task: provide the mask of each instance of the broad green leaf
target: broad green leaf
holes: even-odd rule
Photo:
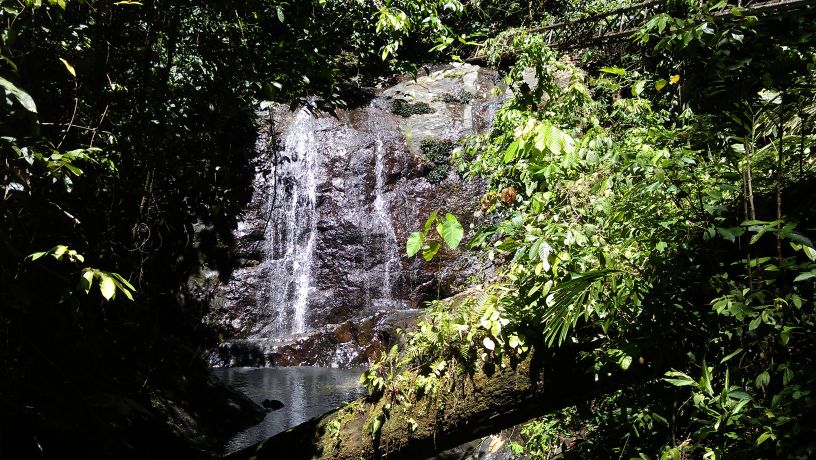
[[[791,299],[794,305],[797,309],[801,308],[803,304],[803,300],[802,299],[799,295],[795,294],[793,294]]]
[[[87,295],[89,293],[93,283],[93,279],[94,275],[93,271],[88,269],[83,272],[81,276],[80,285]]]
[[[438,233],[449,248],[454,249],[458,247],[464,235],[464,230],[462,226],[458,221],[455,216],[449,213],[445,213],[445,220],[436,227]]]
[[[431,241],[423,250],[422,256],[424,260],[428,261],[432,260],[441,247],[440,243],[435,241]]]
[[[816,274],[812,272],[803,272],[805,273],[800,273],[794,280],[794,282],[804,281],[809,279],[816,278]]]
[[[665,79],[661,79],[655,82],[655,89],[658,91],[662,90],[668,83]]]
[[[406,253],[408,257],[412,257],[416,255],[421,249],[424,243],[425,236],[423,232],[413,232],[409,237],[406,244]]]
[[[380,417],[378,417],[374,419],[371,430],[372,434],[372,435],[376,435],[380,430],[382,423],[382,421]]]
[[[518,336],[512,334],[509,338],[508,343],[510,347],[515,349],[516,348],[520,345],[521,341],[519,340]]]
[[[26,92],[19,88],[9,81],[1,77],[0,78],[0,85],[8,92],[18,100],[25,109],[33,113],[37,113],[36,105],[32,97]]]
[[[802,248],[806,256],[812,261],[816,261],[816,249],[813,248],[808,246],[803,246]]]
[[[763,387],[767,387],[769,385],[770,381],[770,376],[768,372],[764,370],[756,379],[755,384],[757,388]]]
[[[640,80],[634,84],[631,91],[633,96],[637,97],[644,91],[646,83],[647,83],[646,80]]]
[[[729,391],[728,395],[730,398],[740,400],[748,400],[752,397],[749,394],[744,391],[740,390]]]
[[[110,300],[115,296],[116,287],[114,279],[104,272],[99,272],[100,281],[99,288],[101,293],[106,300]]]
[[[495,350],[495,345],[494,341],[490,338],[486,336],[483,340],[483,344],[485,348],[491,351]]]
[[[757,438],[756,443],[757,446],[761,445],[764,442],[769,439],[774,440],[776,439],[776,436],[771,432],[764,432]]]
[[[61,260],[63,255],[68,251],[68,247],[64,245],[59,245],[49,251],[54,258],[58,260]]]
[[[792,332],[794,328],[790,326],[785,326],[781,332],[780,333],[780,340],[783,345],[787,345],[789,341],[791,332]]]

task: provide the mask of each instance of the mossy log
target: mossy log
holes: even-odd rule
[[[589,362],[582,362],[577,351],[565,351],[562,347],[557,354],[531,353],[519,360],[503,359],[504,366],[486,366],[471,374],[461,375],[434,396],[413,397],[401,403],[388,391],[377,397],[362,398],[346,406],[325,414],[229,456],[230,460],[253,459],[402,459],[425,458],[439,452],[526,421],[549,412],[584,401],[642,378],[647,370],[642,360],[636,361],[628,371],[620,371],[597,381]],[[383,421],[373,435],[374,420],[379,417]]]

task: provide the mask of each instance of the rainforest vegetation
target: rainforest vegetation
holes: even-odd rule
[[[242,417],[217,401],[227,394],[211,385],[201,351],[216,339],[201,321],[207,307],[189,297],[184,284],[206,265],[229,274],[232,231],[250,195],[257,109],[273,101],[328,112],[365,103],[373,88],[434,63],[468,60],[500,70],[509,96],[488,134],[464,138],[456,145],[424,145],[436,168],[488,183],[474,227],[463,229],[453,211],[432,215],[407,242],[407,256],[431,259],[441,251],[469,251],[500,266],[498,276],[474,281],[461,295],[433,302],[422,320],[361,376],[370,396],[251,450],[261,458],[277,458],[282,445],[306,458],[395,458],[424,455],[523,423],[508,448],[520,458],[778,458],[807,459],[816,453],[816,329],[814,307],[816,280],[816,153],[816,17],[812,14],[755,15],[736,1],[676,0],[614,44],[550,47],[543,26],[625,6],[635,2],[552,0],[304,0],[198,1],[2,0],[0,47],[0,269],[0,458],[208,458],[225,419]]]

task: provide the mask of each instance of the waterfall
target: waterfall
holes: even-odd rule
[[[256,168],[251,199],[235,233],[236,267],[213,292],[207,323],[216,326],[225,340],[211,356],[213,365],[237,366],[242,365],[265,366],[320,364],[342,367],[365,362],[390,340],[392,328],[408,324],[422,302],[474,275],[488,275],[461,250],[437,264],[429,264],[403,256],[405,240],[436,209],[451,211],[466,222],[478,208],[484,184],[451,175],[441,183],[429,181],[429,168],[421,146],[424,139],[455,140],[468,133],[484,131],[502,103],[505,92],[494,94],[498,75],[471,65],[454,65],[382,90],[365,106],[321,114],[306,109],[290,112],[286,106],[270,106],[260,127]],[[392,113],[395,99],[428,103],[433,112],[408,116]],[[469,94],[467,103],[459,94]]]
[[[369,125],[372,132],[376,133],[374,148],[375,166],[375,194],[373,203],[372,227],[372,235],[376,235],[382,248],[385,259],[381,271],[380,279],[375,281],[380,283],[380,297],[372,300],[372,306],[389,307],[393,301],[392,293],[394,281],[393,276],[399,276],[400,262],[399,245],[385,198],[386,170],[386,160],[387,150],[381,136],[380,131],[376,126],[372,126],[371,114],[369,112]],[[382,305],[377,305],[377,300]]]
[[[279,163],[275,166],[278,185],[272,189],[277,196],[270,196],[268,202],[269,222],[266,231],[265,245],[266,263],[269,267],[268,294],[265,305],[259,305],[259,310],[274,309],[273,333],[280,335],[303,333],[306,329],[307,311],[312,284],[312,267],[317,236],[317,224],[316,205],[318,158],[312,116],[306,109],[299,111],[284,140],[284,148]]]

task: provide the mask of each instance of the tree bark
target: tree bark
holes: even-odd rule
[[[435,397],[412,398],[407,404],[400,404],[387,395],[359,399],[343,408],[339,408],[227,457],[232,460],[255,459],[381,459],[403,459],[424,458],[548,413],[595,397],[651,375],[643,359],[635,360],[629,370],[605,373],[606,378],[596,379],[590,363],[579,358],[578,350],[566,350],[562,347],[554,353],[532,352],[522,359],[504,359],[501,366],[486,366],[469,375],[460,375],[445,389],[440,388]],[[372,420],[387,412],[387,416],[376,434],[371,434]],[[412,419],[417,424],[412,427],[408,419]]]

